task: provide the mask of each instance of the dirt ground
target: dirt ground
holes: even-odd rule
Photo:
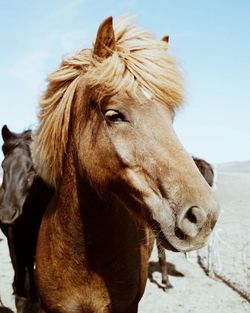
[[[210,258],[208,259],[208,248],[202,249],[199,254],[203,266],[207,267],[207,262],[212,263],[216,278],[209,278],[197,261],[197,252],[191,253],[188,259],[182,254],[167,252],[167,259],[169,264],[170,278],[173,288],[163,292],[160,284],[161,278],[157,261],[157,255],[154,249],[150,262],[150,268],[153,274],[153,282],[148,280],[144,296],[139,305],[139,313],[213,313],[243,313],[250,312],[250,208],[249,204],[250,196],[250,162],[242,162],[221,165],[217,166],[218,175],[216,193],[222,209],[222,213],[210,246]],[[7,245],[4,236],[0,234],[0,258],[0,295],[5,305],[14,308],[11,286],[13,271],[9,259]]]

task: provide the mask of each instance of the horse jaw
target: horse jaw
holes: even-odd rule
[[[146,210],[150,212],[151,219],[147,221],[151,226],[164,247],[169,250],[182,252],[186,252],[198,249],[205,245],[208,240],[212,227],[209,223],[197,234],[190,233],[190,239],[188,235],[180,235],[178,228],[180,214],[174,214],[176,204],[171,200],[166,198],[157,187],[152,187],[152,183],[148,183],[151,179],[145,179],[145,173],[137,169],[126,169],[127,177],[130,181],[135,189],[139,191],[140,197],[136,197],[142,205],[146,206]],[[216,221],[218,216],[214,214],[214,218]],[[218,206],[216,202],[214,202],[214,207]]]

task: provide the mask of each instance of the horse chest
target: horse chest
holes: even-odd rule
[[[86,225],[81,226],[81,232],[77,232],[78,238],[74,237],[74,232],[64,227],[64,232],[60,232],[60,238],[56,239],[56,234],[55,229],[59,230],[59,226],[55,227],[52,222],[53,219],[44,220],[40,232],[40,244],[43,244],[48,233],[53,233],[53,241],[58,244],[54,245],[47,241],[47,246],[42,249],[38,249],[39,253],[38,258],[38,278],[43,276],[43,280],[39,279],[39,289],[43,292],[42,297],[46,303],[51,303],[52,308],[56,305],[57,309],[52,311],[59,312],[110,312],[114,313],[133,312],[132,307],[136,306],[144,288],[147,272],[142,264],[147,264],[148,255],[146,255],[140,245],[145,234],[143,229],[138,230],[138,227],[126,212],[120,212],[120,217],[119,222],[113,220],[113,228],[108,224],[105,225],[105,212],[103,212],[103,216],[99,216],[98,220],[95,216],[87,217],[85,215]],[[121,222],[126,218],[126,226]],[[46,278],[43,272],[46,270]],[[70,233],[72,238],[67,237]],[[41,274],[39,269],[42,269]]]

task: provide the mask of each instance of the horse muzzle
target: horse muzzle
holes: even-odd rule
[[[219,210],[218,204],[215,202],[212,204],[214,205],[213,209],[206,210],[201,207],[196,206],[192,206],[179,210],[177,214],[172,214],[157,216],[157,213],[154,217],[154,224],[153,228],[155,231],[156,235],[160,240],[163,246],[167,249],[174,251],[186,252],[198,249],[205,245],[215,225],[218,218]],[[165,210],[169,211],[169,206]]]
[[[20,215],[18,209],[13,209],[9,210],[1,208],[0,209],[0,221],[4,224],[10,224],[8,225],[14,224],[16,220],[17,220]]]

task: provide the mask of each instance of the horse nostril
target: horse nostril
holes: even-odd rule
[[[197,223],[197,219],[195,215],[192,210],[192,208],[190,209],[186,212],[185,217],[192,223]]]
[[[186,214],[187,218],[190,222],[196,224],[200,229],[203,226],[207,219],[207,215],[204,209],[194,206],[188,210]]]
[[[18,210],[16,209],[14,209],[12,213],[12,217],[11,215],[12,219],[14,219],[17,214]]]
[[[184,214],[181,214],[180,217],[177,222],[178,227],[182,233],[192,238],[193,238],[198,235],[199,232],[207,220],[207,215],[204,209],[194,206],[185,211]]]
[[[6,209],[4,209],[4,211],[3,209],[1,213],[0,211],[0,219],[2,223],[7,224],[11,224],[18,218],[19,212],[18,214],[18,209],[12,209],[11,211]]]

